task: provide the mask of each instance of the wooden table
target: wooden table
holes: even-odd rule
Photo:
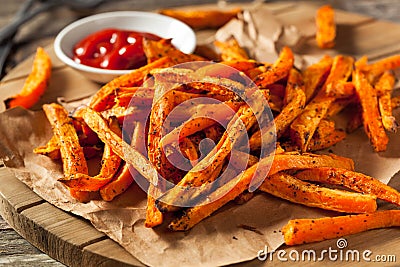
[[[136,0],[134,1],[111,1],[94,10],[79,11],[69,9],[64,7],[60,7],[48,13],[42,14],[24,26],[20,31],[16,37],[16,45],[10,58],[9,65],[9,69],[20,63],[24,59],[33,53],[38,45],[46,46],[52,42],[54,37],[62,27],[80,17],[94,13],[115,10],[150,10],[162,7],[168,7],[188,4],[201,3],[212,3],[216,1],[196,1],[160,0],[148,1]],[[20,236],[0,217],[0,265],[27,266],[64,266],[64,265],[48,256],[33,246]],[[341,18],[350,21],[355,20],[358,25],[357,28],[361,38],[365,35],[384,34],[383,38],[393,38],[390,42],[382,41],[382,38],[374,37],[372,42],[378,42],[374,44],[368,43],[354,51],[346,51],[357,56],[364,54],[368,54],[376,58],[384,56],[391,53],[396,53],[400,52],[400,26],[396,28],[395,33],[391,32],[387,37],[385,34],[385,25],[391,25],[365,17],[347,17],[345,16]],[[7,24],[11,18],[23,1],[24,0],[5,0],[1,2],[0,17],[0,26]],[[386,8],[391,11],[389,19],[400,22],[400,2],[394,1],[376,1],[381,7]],[[294,5],[287,9],[283,9],[277,16],[285,17],[295,23],[298,17],[305,16],[299,8]],[[360,7],[362,1],[344,1],[337,0],[333,1],[328,1],[336,7],[346,8],[354,12]],[[372,8],[368,7],[359,10],[377,18],[385,18],[386,13],[379,9]],[[378,51],[379,46],[379,42],[386,42],[387,44]],[[351,6],[349,2],[357,2]]]

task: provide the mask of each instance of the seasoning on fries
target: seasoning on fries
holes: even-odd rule
[[[255,194],[266,193],[297,204],[345,213],[342,217],[291,220],[283,229],[286,244],[291,245],[317,241],[372,229],[399,225],[399,211],[377,211],[377,198],[400,206],[400,194],[397,190],[355,170],[353,160],[342,156],[315,152],[330,147],[346,138],[346,133],[337,127],[333,116],[344,110],[355,105],[354,118],[347,118],[356,128],[362,124],[375,152],[385,151],[389,140],[386,131],[395,131],[398,126],[391,111],[400,105],[398,98],[392,96],[395,77],[390,71],[399,65],[398,57],[391,57],[370,65],[365,57],[357,61],[347,55],[326,56],[303,71],[294,68],[294,55],[290,47],[283,47],[277,60],[272,63],[260,62],[250,59],[236,41],[213,44],[220,48],[220,65],[200,65],[193,61],[205,59],[198,56],[184,54],[172,46],[170,40],[162,39],[158,41],[143,41],[149,64],[108,82],[93,97],[88,107],[83,107],[70,116],[62,106],[55,104],[43,106],[55,134],[44,147],[35,148],[35,152],[57,160],[61,157],[65,177],[60,179],[78,201],[89,201],[94,196],[110,202],[134,184],[137,177],[142,176],[147,183],[146,227],[160,227],[168,217],[168,228],[174,231],[187,231],[229,202],[242,203],[250,200]],[[86,161],[88,157],[83,148],[90,146],[101,147],[102,165],[97,176],[89,176]],[[246,93],[251,82],[256,84],[261,97],[257,103],[260,110],[272,109],[271,113],[261,115],[249,105]],[[331,47],[333,43],[331,27],[321,39],[324,47]],[[172,161],[177,155],[181,155],[187,169],[177,167]],[[122,137],[121,126],[127,122],[134,131]],[[266,143],[276,151],[263,154],[261,149]],[[214,146],[206,148],[202,142],[205,138],[214,142]],[[182,121],[167,121],[173,112]],[[213,99],[212,103],[195,103],[202,98]],[[246,136],[248,137],[248,151],[241,145]],[[175,68],[170,68],[177,63],[191,62]],[[268,121],[264,126],[259,124],[260,119]],[[183,107],[185,111],[177,112],[177,107]],[[84,142],[89,134],[91,141]],[[343,187],[338,190],[330,185]],[[210,118],[203,114],[214,114]],[[84,130],[87,135],[77,133]],[[227,122],[224,128],[220,122]]]

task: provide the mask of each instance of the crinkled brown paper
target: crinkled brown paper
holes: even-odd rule
[[[29,111],[19,108],[0,113],[0,157],[16,176],[30,187],[44,199],[62,209],[81,216],[91,221],[95,228],[103,232],[120,244],[135,257],[147,265],[156,266],[206,266],[225,265],[255,259],[259,250],[267,246],[270,252],[284,243],[279,229],[291,218],[317,217],[329,215],[329,212],[297,205],[263,194],[258,195],[243,205],[229,204],[187,232],[169,232],[164,225],[153,229],[144,228],[146,199],[145,195],[138,186],[133,186],[125,193],[110,203],[102,201],[92,201],[86,204],[78,203],[72,199],[64,186],[56,180],[63,176],[60,162],[55,162],[43,156],[33,154],[32,149],[47,142],[52,135],[50,127],[43,113]],[[301,39],[301,35],[292,34],[299,31],[292,28],[285,28],[264,8],[258,8],[256,12],[245,12],[240,19],[232,21],[216,34],[217,38],[225,38],[233,34],[250,50],[257,59],[272,61],[276,58],[276,46],[286,42],[290,45],[295,45]],[[374,153],[364,132],[360,129],[332,149],[334,153],[353,158],[356,163],[356,170],[375,177],[386,183],[400,170],[400,141],[400,135],[390,135],[388,150],[384,153]],[[93,87],[93,83],[78,78],[79,85],[75,84],[73,79],[68,79],[68,83],[58,83],[57,77],[53,77],[50,84],[67,87],[62,89]],[[252,227],[257,231],[246,230],[241,225]],[[73,73],[69,75],[79,78],[79,74]],[[290,39],[283,32],[289,32]],[[261,25],[270,25],[262,28]]]

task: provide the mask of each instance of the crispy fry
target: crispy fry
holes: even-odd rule
[[[89,106],[96,111],[102,111],[114,105],[114,100],[115,96],[114,91],[117,88],[122,87],[126,87],[141,86],[146,75],[150,73],[150,71],[156,68],[175,66],[175,62],[169,57],[164,57],[150,64],[148,64],[140,68],[136,69],[131,72],[127,74],[122,75],[112,80],[99,89],[95,95],[92,98]]]
[[[217,188],[214,193],[217,197],[214,201],[208,202],[207,200],[203,200],[202,202],[195,206],[191,208],[186,209],[181,216],[173,220],[168,226],[171,230],[176,231],[185,231],[190,229],[198,223],[209,216],[214,212],[227,203],[237,197],[243,192],[248,189],[250,183],[258,167],[262,168],[263,167],[270,165],[272,161],[272,157],[267,157],[258,163],[247,169],[236,177],[225,184]]]
[[[36,53],[33,63],[32,70],[25,82],[22,89],[18,94],[7,99],[5,101],[6,108],[10,108],[18,106],[21,106],[25,108],[29,108],[39,101],[40,97],[43,95],[47,88],[51,74],[52,63],[50,58],[44,49],[38,46]]]
[[[300,148],[303,152],[307,151],[310,141],[322,118],[325,117],[331,104],[335,99],[334,97],[326,96],[326,87],[333,82],[339,80],[346,81],[351,75],[354,61],[351,57],[339,55],[334,58],[331,71],[319,93],[317,95],[305,108],[303,112],[294,120],[290,127],[290,134],[294,144]]]
[[[382,118],[382,123],[385,129],[392,132],[396,132],[398,127],[398,123],[397,123],[395,118],[392,113],[391,95],[395,82],[395,77],[391,72],[386,72],[381,75],[378,81],[375,85],[375,90],[377,91],[378,99],[378,103],[380,114]]]
[[[354,170],[354,163],[352,159],[338,156],[333,154],[327,155],[323,155],[308,153],[299,154],[299,153],[288,153],[284,153],[275,155],[273,162],[269,171],[268,175],[272,175],[279,172],[284,170],[295,169],[315,168],[320,167],[338,167],[350,170]]]
[[[83,173],[77,173],[68,177],[57,179],[61,182],[70,188],[72,188],[78,191],[98,191],[102,187],[109,183],[117,172],[120,166],[121,162],[121,158],[116,154],[114,152],[108,144],[105,144],[104,149],[103,156],[101,162],[101,167],[100,171],[97,175],[93,177]],[[118,122],[116,119],[110,121],[110,128],[112,131],[120,136],[122,135],[121,128],[120,130]]]
[[[285,101],[287,103],[279,114],[274,120],[275,126],[275,133],[277,138],[280,138],[290,125],[297,116],[303,111],[306,101],[306,97],[304,91],[304,85],[301,78],[295,70],[291,70],[292,75],[289,75],[288,84],[286,88],[285,97]],[[260,149],[263,140],[268,140],[270,132],[270,128],[264,131],[265,136],[261,136],[261,132],[260,130],[254,133],[251,137],[249,141],[250,149],[254,151]]]
[[[365,131],[374,149],[374,151],[378,152],[385,151],[388,143],[388,137],[384,129],[380,116],[378,108],[378,103],[376,91],[370,84],[366,79],[364,74],[359,70],[356,69],[353,74],[354,84],[356,89],[356,93],[360,101],[362,109],[362,119]]]
[[[55,160],[59,159],[61,158],[60,149],[60,145],[55,135],[53,135],[51,139],[46,143],[46,145],[38,147],[33,150],[34,153],[44,155],[49,157],[50,159]]]
[[[332,210],[341,212],[362,213],[368,213],[373,212],[377,209],[376,199],[377,198],[371,195],[367,195],[340,190],[326,188],[302,181],[290,175],[282,172],[270,175],[264,180],[259,189],[262,191],[295,203],[301,204],[312,207],[316,207],[328,210]]]
[[[191,171],[187,173],[177,185],[165,193],[158,201],[157,205],[161,211],[165,212],[175,210],[177,209],[170,204],[176,202],[175,200],[179,198],[180,203],[185,203],[185,201],[192,201],[183,188],[190,187],[196,187],[200,186],[210,179],[209,174],[213,172],[223,161],[232,150],[234,146],[243,134],[243,130],[241,126],[244,125],[247,130],[255,123],[256,119],[252,112],[251,108],[245,106],[240,108],[238,112],[239,117],[237,117],[230,122],[226,131],[218,143],[209,154],[194,167]]]
[[[97,112],[88,107],[83,108],[79,109],[79,116],[81,116],[89,127],[98,134],[99,138],[105,143],[109,145],[114,152],[116,154],[138,171],[139,173],[151,183],[156,184],[158,183],[158,176],[151,163],[140,151],[124,141],[120,136],[112,131],[108,125],[105,119]]]
[[[188,10],[166,9],[160,10],[160,13],[177,19],[187,24],[191,27],[195,29],[214,28],[218,28],[222,26],[232,19],[236,17],[239,12],[243,11],[239,8],[235,8],[226,11],[220,10]]]
[[[288,76],[291,69],[292,69],[294,62],[294,56],[292,50],[288,47],[284,46],[282,49],[277,60],[275,62],[266,72],[262,73],[256,77],[254,82],[261,88],[266,88],[267,86],[272,84]]]
[[[354,93],[354,85],[352,82],[348,82],[341,80],[337,80],[339,81],[334,81],[326,86],[326,95],[337,98],[347,98],[351,97]]]
[[[335,43],[336,34],[335,13],[334,9],[329,5],[324,5],[317,10],[316,19],[316,27],[317,25],[316,37],[317,45],[321,48],[330,48],[334,47]]]
[[[152,63],[161,58],[167,56],[171,58],[178,63],[183,59],[183,62],[192,61],[202,61],[206,60],[203,57],[192,54],[186,54],[182,52],[171,44],[172,39],[161,39],[158,41],[147,39],[143,39],[143,49],[147,59],[147,63]]]
[[[88,174],[88,169],[86,161],[84,155],[83,150],[79,143],[79,140],[74,127],[72,123],[72,119],[68,116],[68,112],[61,105],[53,103],[54,104],[47,104],[43,105],[43,109],[52,127],[54,135],[55,135],[60,145],[60,150],[61,156],[63,163],[63,170],[64,176],[68,178],[70,176],[77,173]]]
[[[395,189],[385,184],[374,178],[358,172],[353,171],[340,168],[320,167],[301,171],[295,174],[296,177],[302,180],[312,181],[317,182],[343,186],[358,192],[374,195],[378,198],[400,206],[400,193]]]
[[[175,219],[170,223],[169,228],[175,231],[185,231],[191,228],[198,223],[209,216],[221,207],[238,196],[243,192],[248,189],[252,179],[258,180],[266,176],[265,169],[271,167],[267,175],[272,175],[284,170],[293,169],[301,169],[309,167],[311,168],[319,166],[335,166],[339,167],[344,166],[350,170],[354,169],[354,162],[350,159],[332,155],[327,155],[305,154],[301,155],[297,153],[284,153],[282,154],[278,154],[273,157],[266,157],[262,159],[256,164],[250,167],[233,179],[215,189],[213,193],[217,198],[210,202],[206,199],[199,203],[194,207],[186,209],[181,216]]]
[[[220,41],[218,40],[214,41],[214,45],[220,50],[222,60],[227,61],[242,61],[250,59],[245,49],[242,48],[234,37],[232,35],[232,37],[225,41]]]
[[[335,217],[330,217],[315,219],[299,219],[291,220],[281,229],[284,236],[285,242],[288,245],[302,244],[330,239],[358,233],[373,229],[400,226],[400,210],[385,210],[383,211],[377,211],[373,213],[365,214],[339,216]]]
[[[322,136],[314,137],[311,139],[308,147],[309,151],[316,151],[325,149],[330,147],[338,143],[344,139],[346,138],[346,134],[344,131],[335,129],[334,131],[326,135]]]
[[[160,143],[164,146],[173,142],[173,141],[182,139],[204,129],[213,125],[217,122],[221,123],[222,121],[226,121],[232,116],[231,112],[237,112],[240,107],[244,104],[240,102],[234,102],[228,101],[220,104],[216,104],[202,105],[200,104],[195,107],[192,113],[191,110],[184,110],[189,114],[193,114],[190,118],[181,125],[177,127],[167,134],[161,138]]]
[[[382,59],[375,62],[371,64],[360,64],[360,67],[358,67],[366,76],[368,81],[373,84],[376,80],[376,79],[380,77],[384,72],[394,70],[400,67],[400,55],[394,55]]]
[[[127,189],[134,181],[133,175],[139,175],[139,173],[134,169],[130,169],[129,165],[125,163],[124,163],[122,168],[119,173],[116,174],[112,181],[106,184],[99,189],[100,194],[102,199],[106,201],[111,201],[117,196],[121,194],[127,190]]]
[[[185,137],[186,138],[182,138],[180,142],[180,149],[182,153],[190,162],[192,166],[195,166],[198,162],[199,157],[198,152],[194,144],[189,138]]]
[[[318,90],[320,86],[322,86],[331,68],[333,61],[332,57],[326,55],[318,62],[309,66],[304,70],[303,74],[305,87],[306,99],[307,104],[313,97]]]

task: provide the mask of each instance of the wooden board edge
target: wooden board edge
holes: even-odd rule
[[[31,194],[38,196],[33,191],[19,180],[5,167],[0,167],[0,179],[1,183],[0,192],[0,214],[3,218],[14,230],[31,244],[51,257],[70,267],[91,266],[144,266],[141,263],[118,244],[103,234],[99,232],[93,227],[88,231],[94,231],[98,232],[96,238],[90,240],[79,246],[72,243],[66,236],[62,237],[54,233],[55,229],[50,230],[43,227],[39,217],[34,220],[28,216],[30,210],[45,205],[48,214],[62,213],[63,220],[68,221],[75,220],[83,224],[88,224],[88,222],[51,205],[44,200],[40,201],[32,201],[32,203],[20,205],[19,208],[15,208],[15,203],[12,203],[8,200],[13,196],[10,195],[14,188],[19,191],[23,190],[27,198],[38,199]],[[108,244],[113,251],[114,257],[108,255],[109,250],[104,248],[103,244]],[[51,249],[45,243],[49,240],[57,246]],[[118,254],[122,256],[120,261]],[[98,243],[103,245],[96,245]]]

